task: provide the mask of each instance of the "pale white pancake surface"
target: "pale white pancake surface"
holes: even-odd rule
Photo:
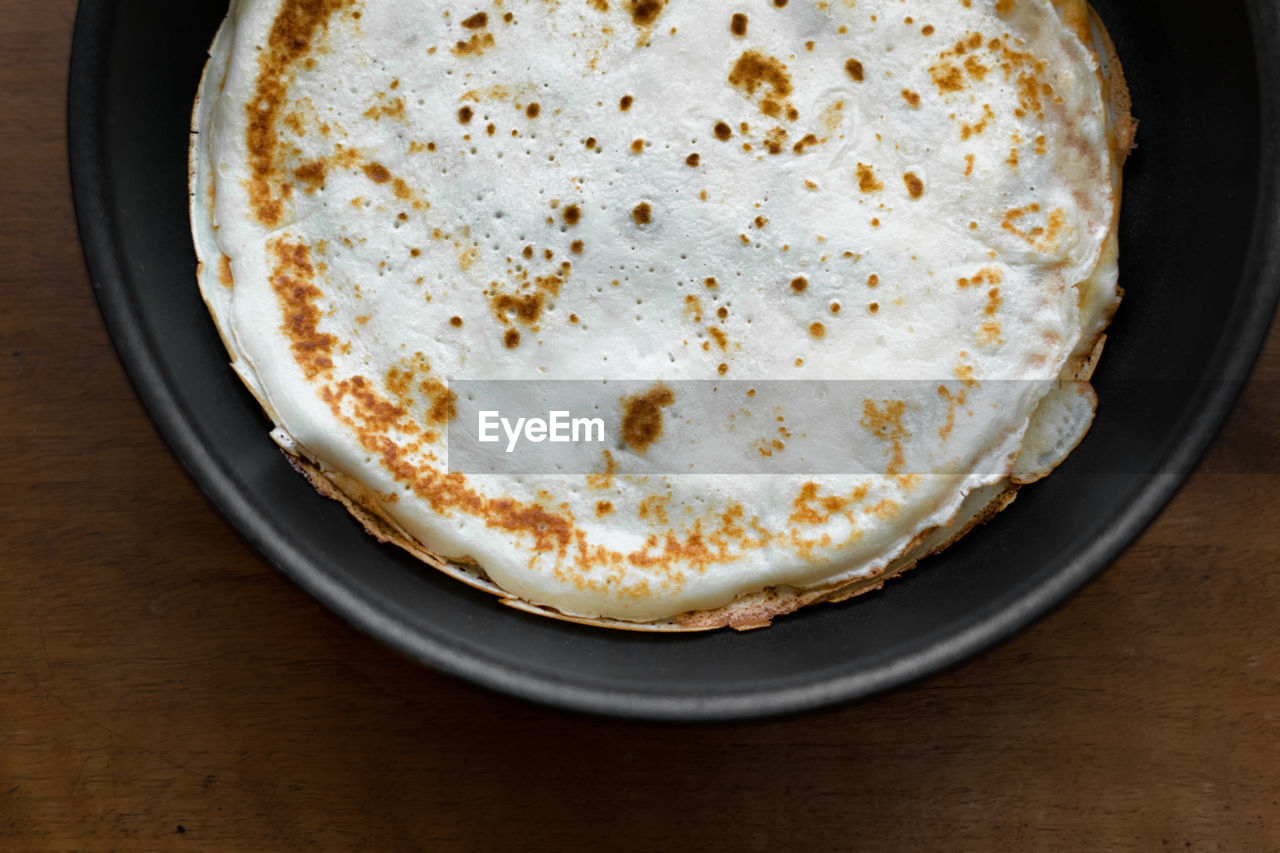
[[[238,372],[276,424],[276,440],[401,545],[453,564],[520,603],[569,616],[665,625],[742,602],[871,583],[1007,500],[1007,484],[1043,477],[1082,437],[1096,404],[1087,380],[1091,353],[1116,304],[1117,122],[1088,32],[1046,0],[738,3],[573,0],[461,5],[416,0],[304,3],[288,0],[236,1],[215,43],[197,106],[192,154],[193,222],[203,291]],[[448,475],[446,433],[455,405],[448,385],[467,379],[603,379],[666,382],[855,379],[902,383],[850,404],[800,398],[784,411],[750,411],[733,423],[707,423],[692,400],[662,399],[663,433],[644,447],[616,438],[593,475]],[[713,429],[730,452],[795,452],[863,462],[864,474],[689,475],[662,472],[663,447]],[[630,454],[660,466],[648,476],[618,474]]]

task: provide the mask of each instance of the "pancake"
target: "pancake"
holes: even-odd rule
[[[500,3],[461,8],[432,2],[251,0],[234,3],[212,47],[193,118],[191,215],[203,295],[239,375],[275,425],[271,435],[320,492],[344,502],[372,534],[523,610],[595,625],[657,631],[758,627],[807,603],[842,600],[878,586],[1005,507],[1018,487],[1047,475],[1085,435],[1098,402],[1088,382],[1119,299],[1116,238],[1121,166],[1134,134],[1120,65],[1100,23],[1082,3],[1039,0],[750,4],[720,7],[656,0]],[[609,436],[589,469],[564,473],[456,470],[467,387],[506,379],[511,406],[533,405],[554,380],[604,384]],[[713,453],[720,467],[681,468],[688,445]],[[707,392],[742,395],[726,415]],[[764,404],[766,386],[793,389]]]

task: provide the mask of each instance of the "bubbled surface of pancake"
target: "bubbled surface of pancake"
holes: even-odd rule
[[[1048,2],[761,4],[748,10],[693,3],[537,2],[466,6],[416,2],[237,2],[216,42],[197,120],[193,211],[205,293],[240,373],[278,425],[283,442],[341,482],[361,484],[359,500],[435,555],[472,562],[507,593],[569,614],[646,621],[717,607],[767,587],[829,585],[875,575],[956,514],[968,493],[1004,480],[1034,411],[1113,301],[1115,185],[1097,62]],[[876,474],[816,477],[618,476],[605,456],[591,477],[448,476],[444,433],[456,409],[447,383],[461,379],[607,378],[672,381],[716,378],[929,380],[932,401],[881,394],[837,412],[804,402],[779,415],[790,427],[823,425],[826,452],[878,460]],[[698,412],[686,411],[644,449],[621,441],[612,453],[659,453]],[[947,473],[903,467],[922,454]],[[753,448],[763,436],[744,431],[725,438]],[[986,389],[1010,387],[992,408]]]

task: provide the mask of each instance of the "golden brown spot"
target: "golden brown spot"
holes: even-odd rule
[[[787,136],[787,131],[783,128],[779,126],[769,131],[764,138],[763,144],[767,151],[772,155],[780,154],[784,149]]]
[[[920,178],[911,172],[904,174],[903,179],[909,193],[912,198],[917,198],[921,197],[924,191],[924,185]]]
[[[581,209],[578,205],[574,204],[566,207],[563,211],[562,215],[565,222],[569,225],[577,225],[581,219]]]
[[[652,219],[652,211],[650,205],[646,202],[642,202],[633,209],[633,218],[637,225],[646,225],[650,223]]]
[[[930,74],[939,91],[945,93],[962,91],[965,85],[964,77],[960,69],[948,62],[931,67]]]
[[[982,64],[975,55],[969,55],[964,62],[964,66],[970,75],[979,80],[983,79],[990,69]]]
[[[575,254],[581,254],[584,250],[585,246],[583,241],[577,240],[572,243],[570,247],[571,251]]]
[[[691,167],[697,167],[700,163],[700,155],[697,153],[691,153],[686,159],[686,164]]]
[[[458,396],[438,379],[429,378],[420,383],[420,389],[428,398],[430,405],[426,413],[426,417],[429,422],[439,425],[445,424],[452,420],[457,415],[456,401]]]
[[[474,34],[467,41],[458,41],[450,51],[455,55],[460,56],[479,55],[496,44],[492,34],[486,32]]]
[[[220,254],[218,265],[218,280],[225,288],[232,288],[234,284],[230,261],[230,258],[224,254]]]
[[[608,501],[598,501],[595,510],[597,518],[601,518],[613,512],[614,510],[612,503]]]
[[[880,305],[875,302],[871,302],[868,307],[870,312],[874,314],[878,312]]]
[[[626,443],[635,450],[642,453],[661,436],[663,428],[662,408],[671,405],[675,399],[674,393],[665,385],[658,383],[645,393],[627,397],[622,400],[623,410],[621,436]]]
[[[526,116],[530,118],[536,118],[540,113],[540,103],[529,103],[525,109]]]
[[[320,332],[318,328],[323,313],[314,302],[324,294],[315,284],[315,270],[310,260],[310,246],[300,243],[290,243],[283,239],[275,239],[268,243],[268,248],[276,258],[270,281],[283,314],[283,320],[280,328],[290,340],[294,359],[303,370],[307,379],[311,380],[333,368],[332,351],[339,341],[334,335]]]
[[[830,306],[830,310],[832,314],[837,314],[841,311],[841,306],[839,302],[833,302]]]
[[[911,436],[901,422],[906,411],[906,402],[902,400],[882,400],[883,408],[870,399],[865,399],[860,424],[880,439],[891,443],[891,457],[886,470],[888,475],[899,474],[905,462],[902,441]]]
[[[901,97],[914,107],[918,107],[920,103],[920,97],[918,93],[904,88],[901,91]]]
[[[819,322],[815,322],[810,325],[809,330],[810,335],[815,338],[823,338],[825,335],[825,327],[823,323]]]
[[[324,160],[320,159],[309,163],[302,164],[294,170],[294,178],[312,190],[323,188],[327,171],[327,166]]]
[[[512,329],[508,329],[504,335],[504,345],[509,349],[519,348],[521,336],[518,330]]]
[[[450,323],[453,327],[458,328],[463,327],[463,319],[459,316],[454,316],[450,318]]]
[[[480,29],[485,27],[489,21],[486,13],[481,11],[465,19],[461,22],[461,26],[468,29]]]
[[[720,306],[717,310],[717,316],[722,320],[727,318],[728,314],[728,309],[724,306]]]
[[[728,372],[729,366],[725,363],[720,363],[717,368],[718,375],[724,375]]]
[[[369,163],[362,168],[368,178],[376,183],[386,183],[392,179],[392,175],[385,167],[378,163]]]
[[[643,151],[645,144],[643,138],[637,138],[630,144],[630,150],[634,153],[640,153]]]
[[[728,82],[749,97],[754,97],[762,88],[760,106],[762,112],[772,117],[776,117],[782,114],[784,106],[788,107],[787,112],[789,118],[797,117],[798,113],[792,116],[792,108],[782,102],[793,90],[793,84],[784,64],[777,59],[755,50],[748,50],[741,55],[729,73]]]
[[[503,322],[509,322],[512,315],[519,321],[527,325],[531,325],[539,319],[545,304],[545,296],[543,292],[524,292],[517,294],[499,292],[491,295],[490,303],[496,317]]]
[[[867,280],[867,286],[871,288],[876,288],[879,284],[879,280],[878,275],[874,274],[870,274]]]
[[[777,8],[784,8],[787,4],[789,0],[773,0],[773,5]]]
[[[704,285],[709,289],[716,288],[718,283],[715,277],[707,277],[704,281]]]
[[[722,121],[715,123],[714,129],[714,133],[717,138],[722,141],[726,141],[732,137],[732,130],[728,124]]]
[[[747,34],[748,26],[748,15],[741,13],[736,13],[731,16],[730,30],[734,36],[742,37]]]
[[[935,32],[935,28],[931,25],[924,25],[921,30],[922,34],[926,36],[931,36]]]
[[[472,120],[473,116],[473,109],[469,106],[464,106],[459,109],[457,114],[459,123],[466,124]]]
[[[246,104],[247,121],[246,142],[251,169],[249,192],[251,208],[256,219],[263,225],[276,226],[283,213],[283,184],[276,169],[275,157],[278,140],[276,125],[278,116],[286,99],[291,66],[307,57],[319,32],[327,29],[332,14],[349,5],[351,0],[284,0],[268,34],[266,48],[260,55],[254,95]],[[273,182],[281,183],[281,198],[273,193]]]
[[[883,184],[876,177],[872,167],[869,165],[858,162],[856,169],[856,173],[858,181],[858,185],[861,192],[866,193],[877,191],[883,188]]]
[[[966,154],[965,159],[966,165],[964,175],[968,176],[972,175],[974,164],[974,154]]]
[[[792,290],[798,293],[803,292],[807,289],[808,283],[807,279],[802,276],[793,279],[790,284]]]
[[[633,103],[633,95],[628,94],[621,97],[619,104],[619,109],[622,111],[626,111],[630,109]]]
[[[814,134],[807,134],[793,146],[793,151],[797,154],[803,154],[806,148],[820,143],[818,139]]]
[[[849,58],[845,64],[845,69],[848,74],[854,81],[861,82],[864,80],[864,69],[862,63],[855,59]]]

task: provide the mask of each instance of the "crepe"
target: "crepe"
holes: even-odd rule
[[[239,374],[276,426],[271,435],[321,492],[343,501],[373,534],[523,610],[594,624],[651,631],[757,626],[807,603],[842,599],[877,586],[1007,505],[1017,486],[1046,475],[1085,434],[1097,402],[1087,383],[1118,300],[1116,231],[1121,164],[1134,135],[1120,66],[1100,24],[1081,2],[756,3],[741,8],[656,0],[504,3],[462,8],[429,2],[235,1],[213,45],[193,117],[191,214],[203,294]],[[532,394],[550,379],[641,384],[647,391],[617,396],[617,418],[592,470],[562,474],[452,471],[448,446],[463,407],[454,389],[471,380],[516,380]],[[702,440],[731,459],[776,455],[785,473],[688,472],[672,464],[684,442]],[[742,392],[741,416],[715,421],[698,382]],[[794,382],[794,399],[765,410],[749,392],[765,383]],[[839,401],[811,393],[822,381],[864,383]],[[819,472],[786,460],[832,461]]]

